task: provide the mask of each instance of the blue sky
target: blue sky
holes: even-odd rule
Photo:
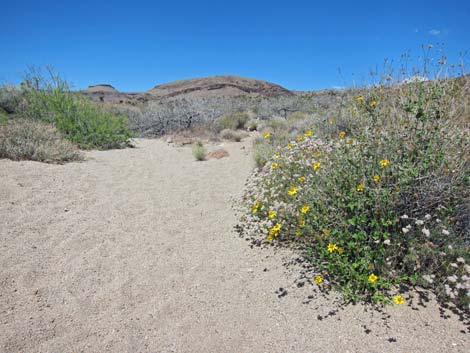
[[[123,91],[144,91],[157,84],[180,79],[221,74],[231,74],[262,79],[278,83],[290,89],[305,90],[338,87],[361,82],[371,69],[383,63],[384,58],[398,59],[406,50],[419,56],[422,44],[445,42],[445,51],[451,60],[457,60],[459,52],[470,49],[470,1],[333,1],[249,1],[241,0],[228,2],[218,1],[49,1],[12,1],[0,0],[0,49],[0,82],[20,83],[22,74],[29,65],[51,65],[77,88],[99,83],[108,83]]]

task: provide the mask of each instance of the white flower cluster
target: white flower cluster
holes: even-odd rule
[[[466,264],[464,259],[461,257],[457,258],[455,263],[451,263],[452,267],[457,269],[456,274],[447,277],[447,282],[444,286],[445,292],[448,297],[452,299],[456,299],[460,294],[470,297],[470,265]]]
[[[405,214],[400,217],[402,221],[406,222],[406,220],[414,220],[414,222],[411,222],[400,230],[405,234],[409,233],[413,228],[413,226],[416,226],[426,238],[430,238],[431,234],[431,229],[425,226],[426,223],[432,223],[432,217],[430,214],[426,214],[423,219],[418,219],[412,218]],[[438,226],[436,230],[439,231],[444,235],[450,235],[450,232],[442,226]],[[441,223],[441,220],[437,217],[434,222],[438,225]]]

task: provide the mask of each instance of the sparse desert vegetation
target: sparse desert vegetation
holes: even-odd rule
[[[470,353],[470,25],[470,0],[442,1],[149,1],[2,1],[0,8],[0,248],[0,353],[34,352],[285,353]]]
[[[4,125],[0,125],[0,158],[6,158],[14,160],[30,160],[42,162],[59,163],[82,160],[83,158],[77,148],[71,143],[63,138],[52,125],[37,121],[24,119],[16,119],[9,123]]]
[[[117,288],[135,291],[145,302],[142,319],[150,327],[160,310],[153,294],[168,291],[185,307],[194,306],[193,295],[201,292],[199,282],[211,289],[204,295],[206,301],[220,300],[221,307],[227,308],[226,297],[251,298],[245,313],[236,302],[231,315],[241,318],[260,310],[252,331],[259,329],[260,320],[272,327],[284,322],[283,331],[289,331],[296,320],[323,325],[323,318],[341,313],[340,331],[350,330],[351,322],[363,325],[371,308],[403,337],[415,327],[427,333],[452,327],[452,338],[435,340],[437,345],[445,346],[458,335],[459,320],[439,321],[446,306],[468,319],[470,276],[469,84],[467,75],[438,76],[432,80],[410,79],[384,74],[383,79],[370,85],[336,91],[304,92],[273,96],[224,96],[167,92],[165,96],[121,93],[106,85],[95,86],[86,94],[71,91],[67,83],[51,72],[47,79],[33,71],[19,87],[0,87],[0,158],[58,163],[83,160],[83,151],[128,147],[133,136],[137,148],[111,152],[89,151],[87,163],[71,163],[65,167],[1,160],[6,167],[0,170],[8,185],[5,218],[10,225],[5,268],[19,257],[24,278],[44,259],[45,281],[61,288],[64,280],[55,278],[57,262],[63,272],[73,272],[74,283],[68,282],[69,300],[94,298],[95,285],[81,287],[82,280],[100,284],[101,290],[111,298]],[[251,251],[235,237],[220,237],[235,226],[252,247],[287,248],[288,257],[266,256]],[[17,244],[27,244],[37,236],[43,249],[40,256],[18,257]],[[123,263],[121,257],[132,258],[134,268],[125,261],[123,270],[131,273],[124,284],[111,273]],[[46,293],[44,287],[37,289],[24,285],[16,301]],[[89,274],[73,261],[63,264],[64,251],[67,258],[90,260]],[[56,303],[46,314],[48,322],[69,307]],[[295,264],[288,290],[284,282],[284,263]],[[13,324],[5,324],[12,338],[25,320],[18,315]],[[24,226],[23,205],[35,212],[34,220]],[[430,323],[424,329],[412,310],[421,310]],[[167,278],[182,278],[181,272],[191,278],[192,288],[185,280],[168,283]],[[282,303],[276,311],[283,315],[267,319],[266,313]],[[340,302],[327,294],[332,288],[342,294]],[[305,332],[312,337],[319,327],[309,325]],[[51,259],[46,254],[57,244],[62,244]],[[9,276],[4,281],[7,289],[16,288]],[[229,207],[235,194],[238,213]],[[341,303],[360,303],[361,311]],[[241,278],[235,286],[225,278]],[[23,348],[23,340],[7,344]],[[37,308],[28,306],[22,312],[29,314]],[[48,231],[35,233],[36,227],[47,227]],[[106,276],[94,269],[98,267],[106,268]],[[108,327],[109,319],[102,319],[99,324]],[[435,307],[434,294],[443,307]],[[290,322],[283,320],[286,307]],[[153,316],[145,316],[151,306]],[[112,320],[113,330],[120,327]]]

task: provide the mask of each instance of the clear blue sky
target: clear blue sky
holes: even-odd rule
[[[444,42],[447,53],[451,59],[456,59],[459,52],[470,49],[470,0],[422,1],[295,1],[258,1],[254,0],[214,1],[96,1],[0,0],[0,81],[18,84],[27,65],[51,65],[77,88],[99,83],[109,83],[122,91],[140,91],[149,89],[157,84],[179,79],[220,74],[232,74],[262,79],[278,83],[290,89],[302,90],[328,88],[350,84],[353,72],[358,81],[369,69],[382,64],[384,58],[399,58],[407,49],[419,55],[421,44]],[[343,79],[338,73],[338,67],[343,71]]]

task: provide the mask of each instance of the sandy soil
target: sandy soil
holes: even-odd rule
[[[282,352],[470,352],[469,332],[454,314],[443,320],[436,304],[390,307],[384,315],[359,306],[350,306],[338,311],[333,297],[326,298],[314,293],[311,284],[297,289],[295,271],[288,272],[282,264],[287,255],[268,249],[251,248],[233,232],[236,217],[230,206],[230,198],[239,196],[252,165],[248,142],[226,144],[230,157],[206,162],[194,162],[190,149],[168,146],[162,141],[138,140],[138,148],[113,151],[88,153],[86,162],[59,166],[30,162],[0,161],[0,352]],[[289,293],[280,298],[275,293],[281,286]],[[313,294],[309,304],[302,303]]]

